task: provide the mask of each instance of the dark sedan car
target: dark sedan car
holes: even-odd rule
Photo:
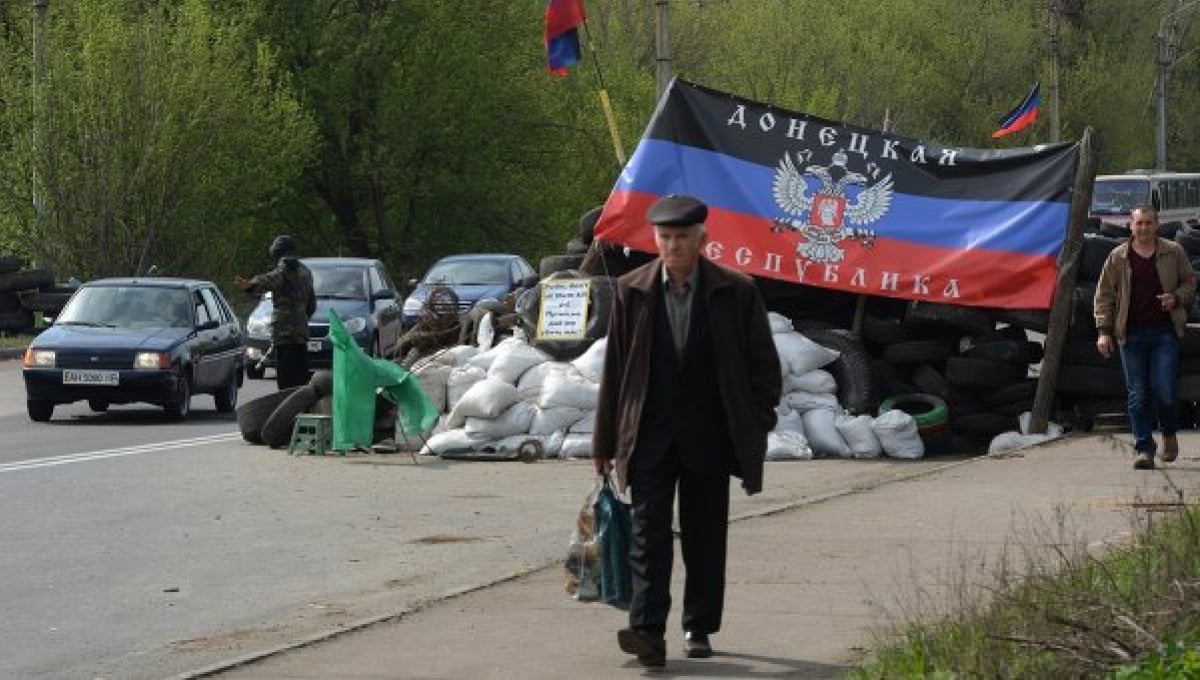
[[[376,259],[318,257],[301,259],[302,263],[312,271],[317,307],[309,322],[308,365],[310,369],[332,367],[332,345],[328,337],[328,311],[333,308],[359,345],[373,356],[384,356],[397,345],[401,332],[401,311],[393,283],[383,263]],[[273,307],[268,294],[253,309],[247,321],[246,360],[246,375],[251,378],[262,378],[264,369],[275,365],[274,352],[268,352],[271,345],[270,326]]]
[[[488,298],[501,299],[517,288],[530,285],[537,280],[537,273],[522,257],[512,254],[460,254],[445,257],[437,261],[419,282],[413,281],[415,288],[406,300],[403,307],[405,328],[411,327],[420,319],[425,303],[433,289],[438,286],[446,286],[456,294],[459,314],[469,311],[478,301]]]
[[[26,387],[28,416],[35,421],[49,421],[57,404],[86,400],[93,411],[106,411],[110,404],[145,402],[162,406],[169,417],[182,420],[189,415],[193,393],[213,394],[218,412],[233,412],[242,378],[243,336],[241,326],[221,292],[211,282],[186,279],[152,278],[101,279],[82,285],[47,329],[35,338],[25,353],[23,373]]]

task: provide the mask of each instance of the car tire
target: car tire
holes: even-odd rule
[[[263,425],[282,401],[299,388],[298,386],[288,388],[253,399],[238,406],[236,410],[239,429],[244,440],[251,444],[263,444],[261,432]]]
[[[881,383],[873,371],[868,353],[860,341],[845,331],[837,330],[814,330],[804,333],[807,338],[825,347],[839,352],[839,357],[824,368],[834,376],[837,387],[837,396],[839,404],[853,415],[873,413],[879,402],[879,387]]]
[[[292,434],[295,418],[317,402],[319,397],[312,385],[303,385],[282,400],[262,425],[261,434],[263,443],[273,448],[281,448],[288,445]]]
[[[594,228],[600,217],[603,210],[603,204],[592,208],[582,214],[579,220],[579,240],[585,245],[590,245],[594,237]]]
[[[50,422],[55,406],[54,402],[46,400],[32,399],[27,399],[27,412],[30,419],[35,422]]]
[[[318,398],[332,395],[333,389],[333,375],[331,370],[323,369],[314,371],[308,383],[314,390]]]
[[[16,291],[33,290],[50,286],[54,284],[54,274],[50,269],[38,268],[0,274],[0,291]]]
[[[0,254],[0,274],[5,274],[19,270],[21,266],[20,260],[17,256],[9,254]]]
[[[230,413],[235,411],[238,399],[239,383],[239,376],[238,372],[232,372],[226,385],[219,391],[214,394],[214,403],[216,411],[220,413]]]
[[[103,413],[108,411],[110,406],[109,402],[98,399],[90,399],[86,401],[91,411],[98,413]]]
[[[180,371],[176,381],[176,392],[172,399],[163,405],[164,413],[168,419],[179,421],[186,420],[190,414],[192,394],[189,376],[186,371]]]
[[[552,274],[562,271],[578,270],[584,258],[584,254],[569,254],[567,255],[552,255],[544,257],[541,261],[539,267],[539,277],[544,280]]]
[[[245,364],[244,371],[246,378],[253,380],[263,379],[265,372],[265,368],[259,368],[255,366],[256,362]]]

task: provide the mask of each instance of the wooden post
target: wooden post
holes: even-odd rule
[[[1056,391],[1059,366],[1070,319],[1084,232],[1091,200],[1096,167],[1096,158],[1093,152],[1094,129],[1089,126],[1085,130],[1081,140],[1070,209],[1068,232],[1058,259],[1057,279],[1044,347],[1044,355],[1035,395],[1029,432],[1039,434],[1046,432],[1050,411]],[[1081,323],[1093,323],[1085,319]]]

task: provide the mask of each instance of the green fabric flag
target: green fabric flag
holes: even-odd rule
[[[429,432],[439,416],[438,410],[426,396],[414,376],[398,365],[385,359],[369,357],[352,337],[334,310],[330,309],[328,313],[333,354],[333,450],[342,451],[357,447],[370,447],[373,441],[376,395],[377,389],[381,389],[384,396],[397,405],[402,433],[412,436]]]

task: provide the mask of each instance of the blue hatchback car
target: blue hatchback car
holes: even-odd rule
[[[145,402],[161,406],[169,418],[184,419],[189,415],[193,393],[213,394],[217,411],[232,412],[236,407],[238,391],[242,381],[243,335],[241,326],[219,289],[209,281],[163,278],[118,278],[89,282],[78,289],[48,329],[36,336],[25,353],[23,370],[29,418],[41,422],[49,421],[57,404],[86,400],[93,411],[105,412],[111,404]]]
[[[405,301],[403,307],[404,328],[411,328],[420,319],[425,303],[434,287],[447,286],[457,295],[459,314],[464,313],[481,300],[489,298],[501,299],[516,288],[532,285],[537,279],[537,273],[529,263],[520,256],[512,254],[460,254],[445,257],[437,261],[420,281],[409,282],[415,287]]]

